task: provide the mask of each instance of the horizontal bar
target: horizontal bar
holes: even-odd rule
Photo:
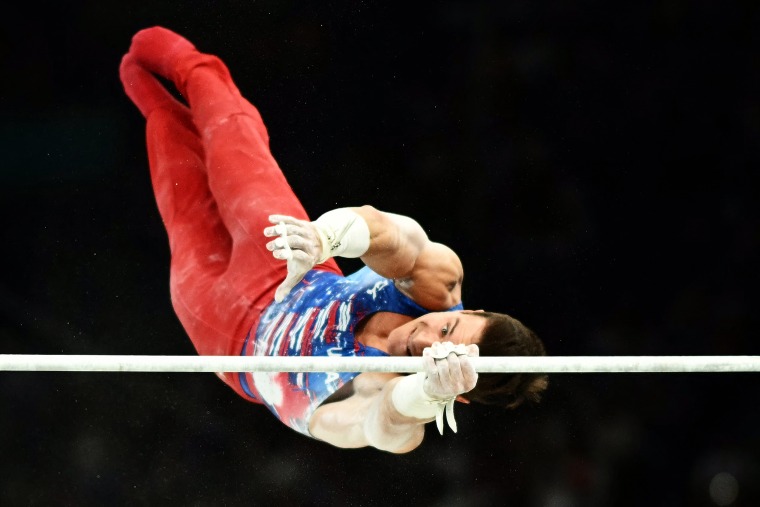
[[[227,356],[69,355],[18,355],[0,354],[0,371],[59,371],[82,372],[336,372],[387,372],[410,373],[424,370],[421,357],[313,357]],[[534,373],[625,373],[690,372],[760,372],[760,356],[586,356],[494,357],[470,358],[477,372],[485,373],[513,373],[517,372]]]

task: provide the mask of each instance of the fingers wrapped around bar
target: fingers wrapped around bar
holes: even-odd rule
[[[444,414],[451,429],[456,432],[457,426],[454,416],[453,409],[457,396],[466,393],[476,386],[478,375],[469,359],[479,355],[478,345],[455,345],[450,342],[437,342],[423,350],[423,359],[424,371],[405,377],[395,386],[392,396],[393,404],[401,414],[421,419],[435,418],[438,430],[442,435]]]

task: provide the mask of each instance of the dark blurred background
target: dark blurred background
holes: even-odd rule
[[[203,50],[222,57],[244,95],[259,108],[269,129],[274,155],[313,216],[335,207],[368,203],[417,218],[432,238],[455,247],[466,265],[465,305],[511,313],[539,332],[552,355],[643,355],[760,354],[757,331],[758,185],[760,123],[758,37],[760,11],[755,3],[668,0],[657,2],[444,2],[426,3],[226,1],[12,3],[0,15],[0,207],[3,269],[0,278],[0,352],[12,353],[91,354],[193,354],[193,348],[173,314],[168,293],[168,246],[150,188],[142,118],[121,90],[117,66],[135,31],[158,23],[181,33]],[[5,505],[278,505],[760,506],[760,377],[755,374],[648,374],[554,375],[543,404],[511,412],[475,406],[458,408],[459,434],[440,437],[432,426],[421,449],[399,457],[372,450],[339,450],[310,440],[281,425],[264,408],[245,402],[210,374],[4,373],[0,375],[0,504]]]

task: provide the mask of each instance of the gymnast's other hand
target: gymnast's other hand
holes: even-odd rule
[[[477,384],[478,375],[468,358],[480,356],[478,346],[474,344],[466,345],[461,344],[455,345],[450,342],[435,342],[423,350],[423,359],[425,378],[423,389],[428,396],[441,400],[447,400],[472,390]]]
[[[281,302],[288,294],[318,262],[322,254],[322,243],[317,229],[311,222],[284,215],[271,215],[268,220],[275,225],[264,229],[265,237],[277,237],[266,244],[266,248],[273,253],[274,258],[287,261],[287,276],[277,289],[275,293],[275,302]]]

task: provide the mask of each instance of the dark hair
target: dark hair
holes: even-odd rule
[[[527,401],[536,403],[540,401],[541,393],[548,387],[548,378],[545,374],[527,373],[508,374],[502,373],[484,373],[479,375],[476,387],[463,395],[468,400],[484,404],[501,406],[512,409]],[[487,323],[478,343],[481,356],[546,356],[544,345],[535,333],[519,321],[507,315],[493,312],[474,312],[473,314],[487,319]]]

